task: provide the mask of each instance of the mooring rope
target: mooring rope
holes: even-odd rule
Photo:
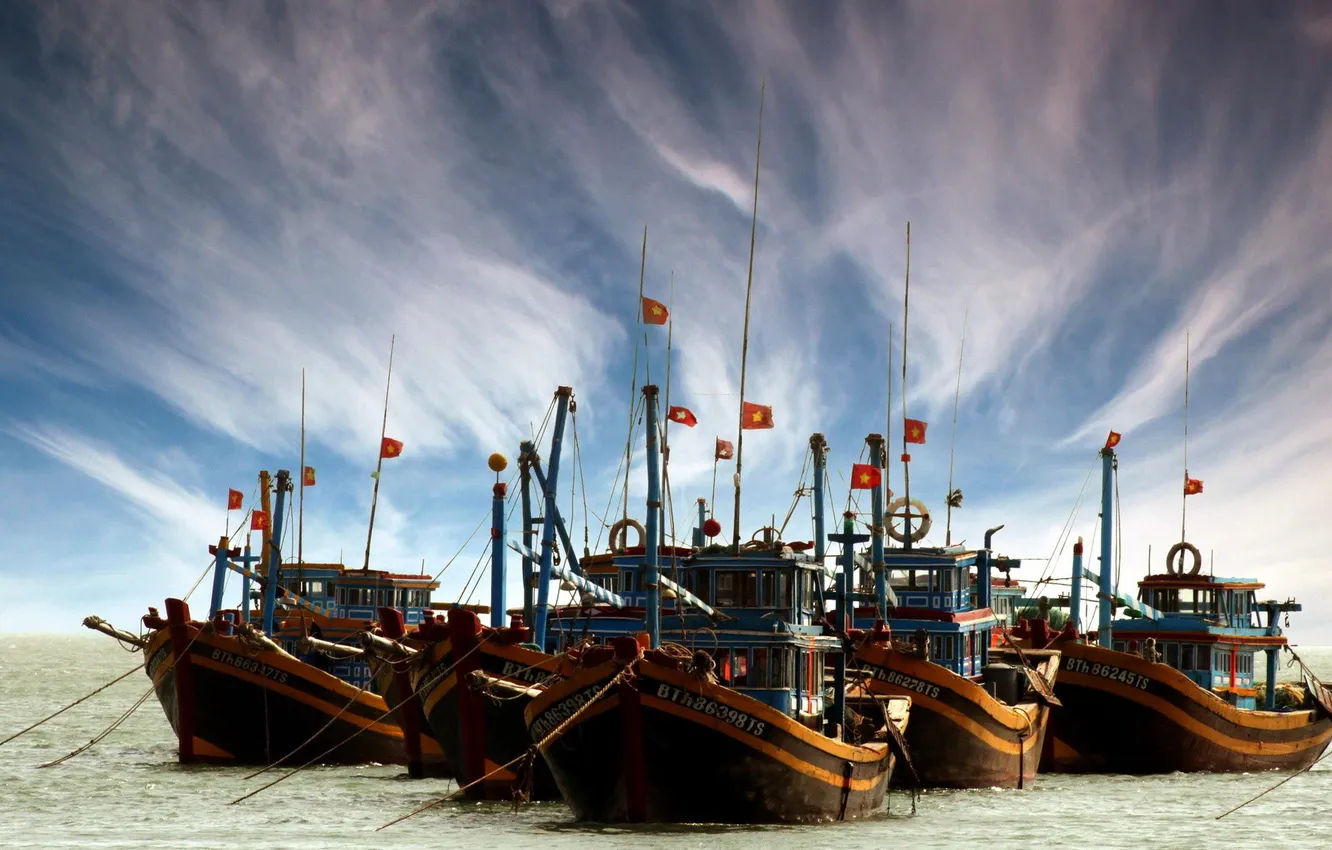
[[[313,734],[304,742],[280,758],[257,771],[242,778],[247,781],[282,765],[285,761],[308,745],[321,735],[357,701],[361,695],[361,689],[358,688],[352,696],[337,713],[332,716],[318,731]],[[268,689],[264,688],[265,695]]]
[[[61,708],[50,715],[17,732],[0,742],[0,747],[35,729],[100,692],[121,681],[144,667],[146,662],[138,665],[76,700]]]
[[[339,747],[357,737],[370,727],[364,726],[303,764],[280,777],[232,801],[227,805],[235,805],[282,782],[318,762]],[[378,723],[453,671],[464,660],[491,638],[489,634],[456,660],[453,664],[414,690],[406,697],[379,715],[372,723]],[[259,775],[265,771],[259,771],[246,779]]]
[[[120,725],[128,719],[155,691],[155,685],[150,685],[146,692],[127,710],[108,727],[85,744],[61,757],[52,761],[39,765],[38,768],[46,768],[58,765],[75,757],[91,748],[105,738]]]
[[[430,802],[377,828],[377,832],[415,816],[444,803],[473,786],[480,783],[528,758],[534,751],[539,755],[541,749],[553,740],[564,733],[573,722],[592,706],[596,704],[611,688],[621,683],[636,666],[639,659],[635,659],[613,677],[579,709],[538,742],[518,756],[481,777],[458,788],[446,795]]]
[[[1316,765],[1332,754],[1331,749],[1309,765],[1295,772],[1253,797],[1217,816],[1215,819],[1219,820],[1249,805],[1293,779],[1309,771]]]

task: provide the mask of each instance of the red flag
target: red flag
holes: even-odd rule
[[[871,465],[865,464],[853,464],[851,489],[872,489],[879,486],[881,482],[881,473],[879,469]]]
[[[303,469],[303,486],[310,487],[316,485],[316,472],[314,467],[310,466],[305,466]]]
[[[690,427],[696,426],[698,420],[693,412],[684,407],[674,406],[670,406],[668,413],[669,421]]]
[[[642,320],[644,324],[663,325],[668,321],[669,316],[669,312],[664,304],[654,299],[646,297],[642,297]]]
[[[1186,478],[1184,489],[1184,495],[1194,495],[1203,493],[1203,481],[1198,479]]]
[[[745,401],[743,404],[742,429],[769,429],[774,428],[772,406],[762,405]]]
[[[266,511],[256,510],[251,513],[251,520],[250,529],[253,531],[266,531],[270,529],[270,517]]]
[[[716,444],[715,460],[728,460],[734,457],[734,445],[729,441],[717,437]]]
[[[380,458],[394,458],[400,455],[403,448],[403,442],[392,438],[384,437],[382,441]]]
[[[1121,439],[1121,434],[1110,430],[1105,446],[1106,449],[1111,449],[1118,445]]]
[[[228,496],[228,511],[239,510],[243,508],[243,499],[244,497],[242,492],[234,489],[229,489]]]
[[[905,441],[908,443],[915,443],[922,444],[926,443],[926,435],[927,423],[923,421],[909,418],[905,420]]]

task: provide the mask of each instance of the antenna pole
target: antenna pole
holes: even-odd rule
[[[668,324],[667,359],[665,369],[665,414],[662,429],[662,453],[661,472],[663,489],[669,492],[669,475],[668,471],[669,457],[669,446],[668,439],[670,419],[670,402],[673,324],[673,315],[671,315],[673,307],[674,272],[672,269],[670,279],[670,286],[668,298]],[[663,520],[660,527],[661,537],[661,544],[664,548],[666,537],[666,524]],[[671,523],[673,528],[673,505]]]
[[[953,413],[952,434],[950,442],[950,457],[948,486],[946,500],[946,546],[951,546],[951,513],[953,506],[953,483],[954,459],[962,372],[967,321],[969,314],[969,303],[964,313],[964,320],[960,345],[954,409]]]
[[[888,459],[888,454],[891,443],[891,431],[893,380],[893,372],[894,326],[890,321],[888,339],[888,361],[886,423],[883,446],[883,474],[884,478],[883,486],[885,497],[890,503],[892,499],[890,481],[891,464]],[[892,520],[886,520],[882,517],[878,517],[871,525],[878,523],[890,524]]]
[[[305,472],[305,418],[306,384],[305,368],[302,368],[301,415],[300,462],[301,485],[299,490],[298,525],[298,565],[303,563],[303,498],[306,477]]]
[[[635,316],[635,347],[631,382],[630,405],[625,453],[625,476],[623,492],[623,519],[627,526],[629,501],[628,496],[631,468],[634,425],[634,415],[636,408],[637,396],[638,332],[642,324],[643,301],[648,227],[645,223],[643,234],[641,253],[639,290]]]
[[[1186,523],[1188,476],[1188,422],[1190,366],[1189,359],[1189,333],[1186,328],[1186,347],[1185,358],[1186,374],[1184,400],[1184,446],[1183,450],[1184,458],[1184,478],[1181,489],[1182,497],[1181,520],[1181,542],[1186,541]]]
[[[374,478],[374,484],[363,570],[368,570],[369,565],[372,536],[377,504],[377,498],[380,482],[380,475],[382,471],[383,451],[383,441],[386,434],[386,428],[392,367],[396,343],[396,333],[391,338],[391,348],[387,375],[383,418],[381,428],[381,440],[379,445],[377,466]]]
[[[903,511],[904,533],[903,548],[912,549],[911,510],[909,476],[909,457],[907,440],[908,434],[905,425],[907,410],[907,348],[909,317],[909,281],[910,259],[910,222],[906,226],[906,261],[904,291],[904,322],[901,394],[902,414],[904,421],[903,433],[904,505]]]
[[[741,492],[745,394],[748,339],[755,247],[761,158],[762,120],[766,86],[765,78],[761,84],[753,205],[746,291],[740,384],[739,425],[736,447],[734,482],[734,517],[733,540],[735,552],[739,555],[741,536]]]

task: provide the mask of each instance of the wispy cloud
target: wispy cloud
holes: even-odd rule
[[[0,145],[0,242],[21,285],[0,329],[0,389],[15,400],[11,434],[65,468],[85,471],[153,518],[203,532],[217,522],[211,493],[240,463],[272,466],[296,451],[301,366],[307,368],[309,444],[329,473],[309,530],[317,551],[355,550],[364,532],[367,471],[379,433],[389,335],[397,334],[389,431],[410,446],[380,504],[385,559],[436,561],[465,539],[490,487],[481,457],[527,436],[559,383],[575,386],[589,502],[600,511],[626,436],[641,238],[649,226],[645,290],[673,306],[672,400],[696,411],[700,427],[671,429],[673,497],[680,513],[711,488],[713,436],[735,437],[760,81],[767,85],[746,394],[775,408],[777,427],[745,440],[746,517],[784,516],[811,430],[828,434],[837,478],[869,431],[884,430],[888,324],[901,336],[906,221],[912,222],[908,413],[931,420],[930,445],[913,453],[912,490],[936,505],[944,490],[963,312],[968,315],[955,468],[969,499],[958,526],[1008,522],[1004,537],[1026,552],[1047,552],[1106,428],[1125,431],[1126,549],[1165,536],[1178,475],[1176,413],[1182,401],[1184,332],[1192,338],[1193,465],[1208,472],[1197,528],[1243,554],[1261,555],[1248,530],[1206,518],[1240,516],[1255,490],[1277,500],[1332,468],[1321,369],[1329,328],[1332,138],[1326,22],[1307,7],[1276,6],[1261,26],[1199,3],[1137,8],[1118,3],[846,4],[816,11],[792,2],[718,6],[413,4],[127,7],[61,2],[23,6],[0,78],[0,119],[14,141]],[[664,383],[664,328],[647,328],[639,369]],[[1252,443],[1247,431],[1272,416],[1301,425]],[[730,466],[721,466],[719,516],[728,517]],[[144,438],[175,452],[145,464]]]

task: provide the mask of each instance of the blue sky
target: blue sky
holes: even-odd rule
[[[1291,621],[1296,642],[1332,643],[1329,578],[1332,394],[1332,8],[1325,4],[933,3],[780,4],[368,3],[7,4],[0,18],[0,534],[0,631],[66,631],[94,612],[129,628],[146,606],[188,589],[222,527],[227,488],[253,491],[257,469],[298,468],[301,368],[308,374],[307,453],[320,481],[306,496],[306,560],[361,560],[390,336],[398,335],[388,432],[407,447],[384,471],[372,562],[382,568],[438,571],[488,510],[490,451],[515,452],[560,383],[575,387],[587,502],[603,511],[626,436],[641,232],[649,227],[645,292],[674,306],[672,400],[696,411],[700,427],[672,430],[671,480],[683,537],[692,500],[710,492],[712,438],[734,436],[759,84],[767,86],[747,395],[774,407],[777,427],[745,441],[745,533],[788,511],[809,433],[828,434],[837,500],[866,433],[884,429],[889,323],[901,334],[905,222],[913,223],[908,412],[931,423],[929,444],[913,451],[912,494],[943,508],[959,344],[967,319],[954,478],[967,497],[953,525],[971,543],[1000,521],[1005,552],[1035,559],[1051,556],[1108,429],[1120,430],[1123,582],[1136,581],[1179,535],[1185,333],[1192,339],[1189,469],[1207,488],[1190,502],[1188,536],[1223,575],[1255,575],[1311,608]],[[440,598],[455,599],[480,553],[475,542],[444,575]],[[663,379],[665,329],[649,328],[651,370]],[[1096,511],[1086,503],[1072,528],[1090,538]],[[788,537],[808,536],[803,505]],[[730,495],[717,509],[730,533]]]

